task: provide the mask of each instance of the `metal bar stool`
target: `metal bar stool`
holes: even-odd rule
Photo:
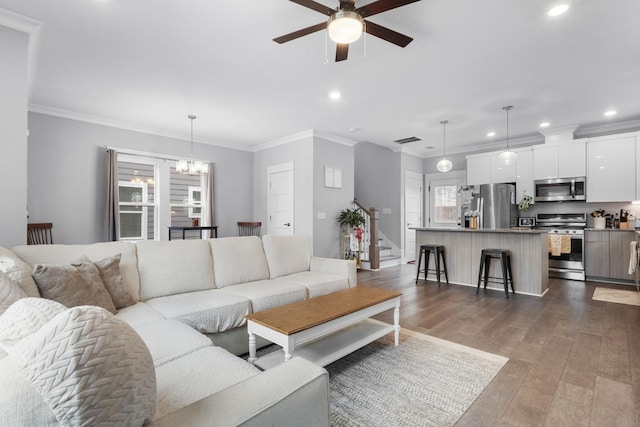
[[[431,272],[436,274],[438,286],[440,287],[440,281],[441,273],[443,272],[445,276],[447,285],[449,283],[447,269],[445,258],[445,247],[442,245],[421,245],[418,259],[418,263],[416,281],[416,285],[418,282],[420,273],[424,271],[424,279],[426,282],[428,273]],[[429,269],[429,257],[432,252],[434,256],[435,269]],[[423,256],[425,257],[425,268],[421,270],[421,264]],[[443,269],[440,268],[442,264]]]
[[[486,289],[488,283],[501,283],[503,284],[506,297],[509,298],[509,282],[514,295],[515,293],[512,274],[510,255],[510,251],[501,249],[483,249],[481,255],[476,294],[479,293],[481,281],[484,281],[484,289]],[[501,261],[502,277],[497,277],[489,276],[490,265],[492,257]],[[501,279],[500,281],[489,279]]]

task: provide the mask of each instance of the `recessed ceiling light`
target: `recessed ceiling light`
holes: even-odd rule
[[[554,17],[557,16],[561,15],[568,11],[570,5],[566,4],[560,4],[551,8],[548,12],[548,16]]]
[[[497,134],[496,133],[492,131],[487,133],[487,137],[493,137]]]
[[[334,101],[337,100],[341,99],[341,93],[337,91],[333,91],[329,93],[329,98]]]
[[[348,131],[352,133],[354,132],[358,132],[362,130],[361,128],[353,127],[349,128]]]
[[[609,110],[604,113],[604,116],[609,117],[613,116],[617,114],[617,111],[613,110]]]
[[[549,122],[543,122],[539,124],[539,127],[544,128],[545,128],[551,125],[550,124]]]

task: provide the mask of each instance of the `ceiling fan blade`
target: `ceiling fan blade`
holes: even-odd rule
[[[273,39],[273,41],[281,44],[298,38],[318,31],[326,29],[327,24],[324,22],[302,29],[293,32]]]
[[[359,7],[354,11],[358,13],[364,18],[387,11],[393,9],[412,3],[416,2],[421,0],[378,0],[378,1]]]
[[[365,31],[370,34],[397,45],[401,47],[407,46],[413,39],[413,38],[407,36],[385,27],[379,25],[369,21],[365,20]]]
[[[336,56],[335,61],[337,62],[342,61],[347,59],[348,54],[349,44],[337,44],[336,51]]]
[[[329,7],[316,2],[312,0],[290,0],[290,1],[329,16],[336,12],[336,10]]]
[[[354,10],[355,8],[355,0],[340,0],[340,9],[343,10]]]

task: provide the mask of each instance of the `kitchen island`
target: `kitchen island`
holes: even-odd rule
[[[449,281],[451,283],[476,287],[477,283],[481,253],[483,249],[492,248],[509,250],[511,254],[511,261],[515,293],[539,296],[544,295],[548,289],[548,261],[547,230],[515,229],[416,228],[416,254],[420,253],[420,245],[429,244],[444,245]],[[490,276],[501,277],[500,264],[499,260],[491,260]],[[488,283],[487,288],[503,291],[503,285],[495,283]]]

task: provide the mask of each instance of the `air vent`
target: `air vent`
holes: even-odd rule
[[[404,138],[402,139],[400,139],[393,141],[399,144],[404,144],[414,142],[422,140],[421,139],[414,136],[410,137]]]

